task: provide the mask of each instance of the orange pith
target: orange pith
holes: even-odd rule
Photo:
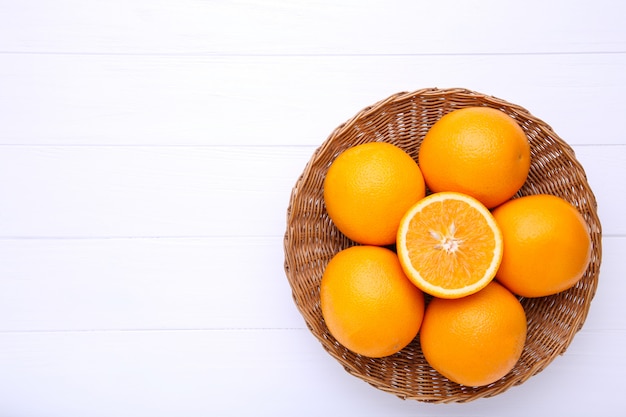
[[[458,298],[474,293],[487,285],[494,277],[502,256],[502,237],[498,227],[490,213],[482,204],[473,198],[463,194],[452,192],[434,193],[416,203],[405,215],[400,224],[397,241],[397,250],[400,261],[407,275],[420,289],[434,296],[445,298]]]

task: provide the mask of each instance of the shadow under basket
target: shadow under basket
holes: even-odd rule
[[[563,354],[584,322],[597,287],[601,256],[601,229],[595,197],[587,182],[584,170],[570,146],[556,135],[550,127],[523,108],[500,99],[464,89],[440,89],[432,88],[395,94],[363,110],[335,129],[327,139],[314,153],[293,188],[287,212],[287,224],[284,238],[285,272],[292,290],[293,298],[309,329],[327,351],[351,374],[382,390],[402,398],[434,403],[465,402],[502,393],[511,387],[522,383],[545,368],[559,355]],[[515,119],[526,133],[531,149],[531,167],[526,183],[516,195],[549,194],[560,196],[574,205],[583,215],[589,227],[593,246],[591,261],[582,279],[572,288],[556,295],[539,298],[521,298],[528,320],[527,340],[520,359],[510,373],[490,385],[479,387],[466,387],[450,381],[431,368],[423,356],[418,337],[401,351],[391,356],[374,359],[355,354],[336,341],[325,326],[320,307],[320,281],[327,263],[339,251],[355,244],[341,233],[328,217],[323,198],[323,182],[330,164],[344,149],[372,141],[389,142],[403,149],[416,160],[421,142],[430,127],[448,112],[470,106],[487,106],[501,110]]]

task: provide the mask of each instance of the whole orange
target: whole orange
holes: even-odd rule
[[[555,294],[573,286],[583,277],[591,258],[592,245],[587,223],[575,207],[565,200],[553,195],[543,194],[522,197],[511,200],[493,210],[493,215],[502,232],[504,249],[500,266],[496,274],[496,279],[516,294],[527,297],[537,297]]]
[[[511,198],[525,182],[530,168],[530,147],[524,131],[512,117],[497,109],[486,107],[469,107],[452,111],[441,118],[431,127],[425,136],[419,150],[418,161],[427,186],[434,192],[445,191],[454,191],[467,194],[477,199],[490,209]]]
[[[329,217],[341,232],[358,243],[374,245],[387,245],[395,242],[397,229],[401,218],[407,209],[425,195],[425,186],[422,174],[416,162],[402,149],[392,144],[380,142],[371,142],[349,148],[338,155],[329,168],[323,184],[324,200]]]
[[[388,249],[376,246],[353,246],[336,254],[327,265],[320,284],[320,295],[322,315],[330,333],[344,346],[354,352],[369,357],[383,357],[398,352],[414,339],[419,330],[424,312],[424,297],[422,292],[410,282],[403,272],[396,254]]]
[[[521,356],[526,339],[527,325],[524,309],[516,297],[504,287],[494,281],[478,292],[463,298],[451,299],[433,298],[426,308],[420,333],[421,347],[426,360],[434,369],[452,381],[468,386],[482,386],[495,382],[511,371]]]

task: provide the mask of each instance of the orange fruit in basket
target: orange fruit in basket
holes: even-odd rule
[[[320,298],[322,314],[329,331],[338,342],[355,353],[370,357],[383,357],[398,352],[412,341],[418,332],[422,321],[424,310],[424,294],[408,280],[401,267],[395,253],[388,249],[376,246],[353,246],[336,254],[327,265],[320,284]]]
[[[513,118],[499,110],[487,107],[469,107],[450,112],[437,121],[425,135],[418,154],[418,161],[427,185],[432,192],[455,191],[470,195],[481,201],[487,208],[492,208],[511,198],[525,182],[530,168],[530,147],[525,133]]]
[[[425,292],[438,297],[447,298],[459,298],[476,292],[483,288],[493,279],[501,260],[503,250],[501,233],[490,211],[476,199],[464,194],[453,192],[442,192],[429,195],[410,208],[401,221],[398,232],[396,249],[401,263],[407,275],[413,283]]]
[[[437,371],[452,381],[468,386],[482,386],[495,382],[511,371],[519,359],[524,347],[527,330],[526,316],[522,305],[514,295],[496,281],[492,282],[479,292],[460,299],[447,299],[433,298],[426,309],[420,333],[420,341],[425,360]]]
[[[503,257],[496,278],[511,291],[524,297],[537,297],[551,295],[565,290],[575,285],[583,276],[591,259],[592,245],[588,227],[583,217],[574,206],[562,198],[552,195],[543,194],[521,197],[507,202],[494,210],[493,214],[503,234],[504,246]]]
[[[392,144],[380,142],[372,142],[355,146],[344,151],[335,159],[329,168],[323,184],[324,200],[329,217],[341,232],[358,243],[376,245],[388,245],[394,242],[399,221],[406,210],[425,195],[425,186],[422,174],[416,162],[402,149]]]

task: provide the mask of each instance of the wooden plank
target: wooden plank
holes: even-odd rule
[[[362,2],[302,1],[296,5],[286,0],[260,1],[198,1],[156,2],[145,0],[90,1],[66,0],[49,4],[28,0],[17,2],[5,2],[0,9],[0,26],[5,36],[0,36],[0,51],[37,53],[164,54],[439,54],[624,52],[626,48],[626,37],[622,29],[623,4],[612,0],[584,1],[550,1],[529,0],[521,7],[515,3],[504,3],[496,0],[456,2],[452,0],[432,2],[370,2],[365,8]]]
[[[286,213],[290,192],[314,149],[297,147],[28,147],[2,147],[0,154],[0,193],[8,199],[0,208],[0,237],[47,237],[209,236],[278,236],[284,233]]]
[[[283,267],[284,257],[282,238],[218,237],[207,239],[54,239],[0,240],[0,331],[29,331],[145,329],[303,328],[304,321],[297,311]]]
[[[15,417],[40,416],[62,416],[119,417],[184,415],[188,416],[297,415],[301,416],[332,415],[438,416],[445,415],[517,416],[542,415],[545,410],[555,406],[562,415],[618,415],[623,406],[620,384],[608,383],[601,390],[586,390],[590,381],[618,380],[626,371],[626,363],[623,352],[626,347],[626,334],[623,330],[598,333],[581,332],[563,356],[559,357],[540,374],[496,397],[463,404],[432,405],[402,400],[372,387],[363,381],[350,375],[324,351],[306,330],[255,331],[222,330],[216,331],[22,333],[0,333],[0,409],[5,415]]]
[[[626,54],[466,56],[247,56],[214,57],[210,56],[44,55],[0,54],[0,144],[161,145],[318,145],[339,125],[365,107],[398,92],[433,87],[465,87],[521,105],[552,126],[557,133],[571,144],[618,144],[624,141],[621,125],[622,99],[626,94],[623,76],[626,65]]]
[[[124,330],[147,329],[272,329],[305,328],[304,320],[296,308],[283,267],[284,257],[282,238],[216,237],[197,239],[53,239],[0,240],[0,332]],[[622,258],[626,250],[626,237],[606,237],[603,241],[603,258],[599,286],[584,329],[590,331],[626,329],[626,316],[614,311],[626,289],[626,283],[621,279],[623,267]]]
[[[0,237],[69,237],[195,237],[218,236],[283,236],[286,224],[286,211],[292,189],[314,151],[314,147],[233,147],[141,146],[5,146],[0,148],[0,194],[5,199],[0,207]],[[617,207],[626,207],[626,197],[620,182],[606,179],[626,178],[626,145],[614,146],[578,146],[574,148],[588,175],[590,185],[596,194],[605,235],[626,235],[626,226]]]

